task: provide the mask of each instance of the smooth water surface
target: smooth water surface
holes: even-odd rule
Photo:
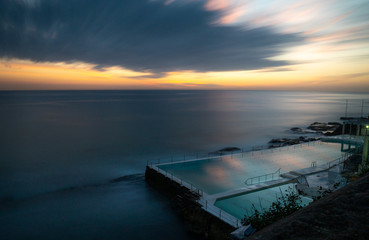
[[[131,176],[142,175],[148,161],[173,157],[177,160],[190,153],[208,153],[230,145],[249,149],[254,146],[265,145],[271,138],[289,136],[291,127],[304,127],[315,121],[335,121],[345,113],[345,99],[350,99],[349,112],[360,116],[361,100],[354,104],[354,100],[368,99],[368,94],[253,91],[26,91],[12,92],[0,92],[0,223],[1,239],[53,239],[57,238],[90,239],[95,235],[99,239],[143,239],[152,238],[163,239],[167,234],[188,239],[181,222],[171,210],[168,201],[145,184],[143,176],[133,181]],[[128,179],[115,184],[108,181],[125,175]],[[364,113],[368,114],[368,109],[364,106]]]
[[[321,165],[336,160],[342,156],[341,149],[341,145],[336,143],[314,142],[275,149],[264,150],[247,153],[242,153],[224,156],[211,159],[196,161],[192,161],[162,165],[158,167],[189,183],[209,194],[213,194],[228,191],[232,189],[245,187],[245,181],[249,178],[261,176],[273,173],[279,170],[283,173],[291,171],[310,167],[313,162],[317,165]]]
[[[229,213],[233,216],[241,220],[242,219],[253,214],[255,210],[262,212],[266,209],[269,209],[273,202],[279,201],[284,202],[280,199],[287,194],[295,193],[295,189],[294,184],[286,184],[284,185],[268,189],[239,196],[221,200],[216,201],[215,206],[216,206]],[[300,195],[301,199],[300,206],[306,206],[313,200],[311,199]]]

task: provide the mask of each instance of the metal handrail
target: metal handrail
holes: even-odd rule
[[[215,216],[223,220],[224,221],[228,222],[237,227],[240,227],[242,224],[240,220],[235,217],[224,211],[218,207],[214,205],[208,203],[206,199],[201,199],[200,201],[203,207],[203,209]]]
[[[174,181],[190,190],[194,193],[198,194],[201,197],[198,201],[202,206],[205,210],[214,215],[227,222],[232,223],[232,225],[238,227],[242,225],[240,220],[232,216],[228,213],[213,205],[207,203],[207,200],[202,197],[204,195],[203,190],[196,187],[192,184],[185,181],[175,176],[171,173],[158,167],[154,166],[153,169]]]
[[[274,180],[274,176],[276,175],[278,176],[277,180],[278,179],[280,178],[280,174],[281,168],[278,169],[278,170],[272,173],[270,173],[254,177],[253,177],[246,179],[244,183],[247,185],[257,184],[258,183],[265,182],[267,181],[269,176],[271,176],[271,180]],[[257,178],[257,182],[255,183],[254,184],[254,179],[256,180]],[[264,178],[264,182],[263,180]],[[251,180],[251,184],[250,182]]]
[[[335,166],[339,164],[341,164],[351,156],[353,154],[347,153],[345,155],[338,158],[332,161],[327,163],[328,164],[328,168],[334,167]]]
[[[249,150],[244,150],[250,147],[245,148],[241,148],[241,151],[236,153],[231,153],[219,156],[213,156],[208,153],[188,153],[183,155],[179,154],[171,156],[162,157],[151,161],[147,161],[147,165],[171,164],[194,161],[205,160],[210,160],[208,159],[217,160],[215,159],[221,160],[225,158],[225,157],[242,156],[242,158],[250,156],[253,156],[257,154],[263,154],[269,152],[273,153],[274,152],[280,152],[285,150],[294,149],[298,147],[313,145],[318,144],[326,144],[318,140],[319,141],[314,141],[303,143],[275,148],[267,149],[269,148],[257,150],[253,147]]]

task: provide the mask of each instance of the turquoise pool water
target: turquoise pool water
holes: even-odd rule
[[[246,179],[274,172],[280,168],[282,173],[309,167],[314,162],[318,165],[324,164],[336,160],[342,156],[340,145],[336,143],[314,142],[315,143],[304,144],[270,150],[266,150],[247,153],[230,155],[214,158],[176,163],[159,165],[158,167],[167,172],[200,189],[210,197],[214,194],[244,187]],[[280,186],[245,194],[216,201],[214,205],[224,211],[236,218],[241,219],[253,213],[255,209],[262,211],[269,208],[286,190],[295,191],[295,184],[286,184]],[[303,205],[309,204],[312,200],[309,198],[301,196]]]
[[[208,194],[214,194],[245,186],[244,182],[248,178],[270,173],[274,172],[280,168],[282,173],[304,168],[310,167],[312,162],[316,162],[317,165],[326,163],[334,160],[342,156],[340,149],[340,144],[318,142],[313,144],[307,144],[291,146],[287,148],[259,151],[250,153],[238,154],[217,158],[169,164],[159,165],[160,168],[187,182],[192,184],[203,191]]]
[[[295,192],[294,184],[286,184],[281,186],[268,189],[239,196],[221,200],[216,201],[215,205],[221,209],[227,212],[236,218],[241,219],[245,217],[245,215],[249,215],[253,213],[255,209],[262,212],[264,210],[269,208],[273,202],[274,202],[280,197],[288,192],[292,191]],[[301,205],[304,206],[309,204],[313,199],[301,196]]]

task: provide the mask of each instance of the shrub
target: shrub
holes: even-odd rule
[[[269,209],[262,211],[257,210],[253,204],[253,214],[249,216],[244,215],[246,216],[242,219],[242,223],[245,225],[251,224],[254,228],[260,229],[273,223],[291,214],[301,208],[302,208],[302,201],[300,195],[290,187],[289,187],[281,197],[278,197],[276,202],[273,202]]]

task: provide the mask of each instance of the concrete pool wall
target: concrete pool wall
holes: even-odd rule
[[[248,213],[251,205],[267,208],[269,203],[276,198],[275,192],[292,185],[288,179],[284,179],[279,183],[274,185],[265,177],[267,184],[259,182],[250,186],[245,186],[245,181],[250,178],[257,178],[261,176],[265,176],[280,169],[282,173],[287,173],[294,170],[305,169],[313,166],[320,166],[334,161],[343,157],[340,144],[328,143],[319,141],[272,149],[219,156],[208,158],[197,159],[177,162],[157,164],[149,164],[149,167],[155,170],[192,191],[197,192],[200,196],[198,202],[202,205],[203,209],[220,218],[232,226],[236,227],[241,226],[241,220],[244,215]],[[223,198],[217,197],[228,191],[236,191],[240,189],[244,189],[240,193],[230,197]],[[253,188],[250,191],[246,188]],[[273,195],[272,200],[269,195]]]

